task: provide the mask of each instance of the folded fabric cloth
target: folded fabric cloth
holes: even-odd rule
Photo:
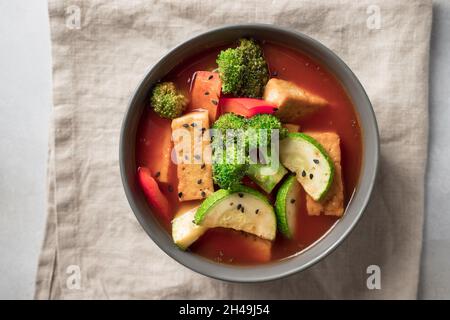
[[[53,57],[54,119],[49,147],[48,202],[48,218],[45,241],[39,263],[36,287],[36,299],[140,298],[210,298],[215,299],[238,298],[416,298],[418,285],[424,206],[424,176],[427,151],[429,42],[432,14],[431,1],[406,0],[400,1],[289,1],[285,0],[211,1],[154,1],[140,0],[112,2],[106,0],[84,1],[49,1]],[[260,284],[236,284],[210,279],[187,269],[164,254],[147,236],[136,220],[125,198],[119,174],[118,157],[119,131],[128,100],[148,68],[171,47],[193,35],[217,26],[244,22],[271,23],[302,32],[320,41],[337,53],[357,75],[366,89],[374,106],[381,134],[381,166],[372,199],[360,223],[342,245],[324,260],[305,271],[284,279]],[[371,265],[379,266],[381,273],[381,289],[370,290],[367,284]]]

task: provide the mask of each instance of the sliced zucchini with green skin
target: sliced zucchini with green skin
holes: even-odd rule
[[[207,228],[198,225],[194,223],[195,215],[197,211],[198,207],[196,207],[178,216],[172,220],[172,235],[174,243],[181,249],[185,250],[194,242],[201,236],[204,234]]]
[[[270,193],[275,187],[283,178],[287,174],[287,170],[280,163],[276,172],[270,173],[270,165],[254,164],[250,165],[247,171],[247,175],[266,192]]]
[[[275,208],[277,219],[278,230],[284,235],[288,238],[292,238],[295,234],[297,217],[298,209],[301,199],[299,197],[300,190],[301,187],[299,183],[296,179],[295,175],[290,175],[283,183],[279,189],[276,197]]]
[[[219,227],[230,228],[247,232],[268,240],[274,240],[276,235],[276,218],[274,210],[272,206],[264,195],[253,189],[244,186],[240,186],[233,190],[226,190],[222,189],[217,191],[204,200],[195,215],[195,223],[204,227],[211,228]]]
[[[326,195],[332,184],[334,176],[334,166],[333,162],[323,147],[313,138],[303,133],[290,133],[287,138],[280,141],[280,160],[285,167],[296,174],[297,179],[303,187],[306,192],[316,201],[322,200]]]

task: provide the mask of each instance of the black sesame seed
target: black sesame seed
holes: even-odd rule
[[[212,104],[213,104],[217,106],[218,105],[218,101],[216,100],[211,100]]]
[[[306,173],[304,169],[302,172],[302,177],[305,177],[306,175]]]
[[[192,128],[193,127],[196,127],[198,125],[195,123],[191,123]]]
[[[312,180],[314,176],[313,176],[312,172],[309,176],[310,179]]]
[[[190,125],[186,123],[184,124],[183,125],[184,128],[188,128],[189,126]]]
[[[242,206],[243,205],[239,204],[238,203],[237,210],[240,210]]]
[[[256,209],[255,214],[258,214],[259,213],[259,209]]]
[[[185,160],[188,160],[189,158],[186,154],[184,157]]]
[[[241,210],[241,212],[244,213],[244,207],[242,205]]]
[[[206,166],[204,163],[201,165],[201,169],[204,169]]]
[[[208,81],[209,80],[213,79],[213,75],[211,75],[208,77]]]
[[[183,194],[182,192],[179,192],[178,195],[179,198],[181,198]]]
[[[200,180],[197,180],[197,184],[201,184],[202,183],[202,179],[198,179]]]
[[[291,204],[295,203],[296,200],[295,199],[291,199],[290,202]]]
[[[244,196],[244,194],[242,193],[238,193],[238,196],[241,198],[245,197]]]
[[[235,204],[232,202],[231,201],[230,206],[233,206]]]
[[[206,128],[201,128],[201,132],[204,133],[206,130]]]
[[[160,172],[158,172],[160,171],[156,172],[155,176],[157,179],[160,175]]]
[[[206,192],[204,191],[202,191],[201,194],[202,197],[205,197],[206,196]]]
[[[272,76],[276,77],[277,75],[278,77],[278,72],[277,71],[273,71],[272,74]]]
[[[199,155],[194,155],[194,157],[196,160],[200,160],[201,158],[201,156]]]
[[[315,164],[319,164],[319,160],[318,159],[314,159],[313,161]]]
[[[208,94],[209,96],[209,91],[208,93],[207,91],[203,94],[207,96]]]
[[[168,185],[168,190],[169,192],[173,192],[173,189],[172,185]]]

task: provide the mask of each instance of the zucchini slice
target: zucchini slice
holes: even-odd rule
[[[280,141],[280,160],[285,167],[296,174],[297,179],[307,193],[316,201],[323,200],[332,184],[334,176],[334,166],[333,162],[325,150],[314,138],[302,133],[290,133],[287,138]]]
[[[209,228],[219,227],[230,228],[250,233],[267,240],[274,240],[276,235],[276,218],[274,210],[272,206],[264,195],[253,189],[244,186],[240,186],[233,190],[228,190],[220,189],[208,197],[200,206],[195,215],[195,223],[201,226]]]

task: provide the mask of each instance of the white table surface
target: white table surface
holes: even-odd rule
[[[48,127],[51,107],[51,52],[46,0],[0,0],[0,274],[0,299],[28,299],[33,297],[34,285],[38,256],[43,236],[46,216],[46,170]],[[430,141],[427,183],[426,220],[420,291],[420,298],[450,298],[450,209],[450,147],[450,69],[450,0],[435,1],[431,50],[430,105]]]

